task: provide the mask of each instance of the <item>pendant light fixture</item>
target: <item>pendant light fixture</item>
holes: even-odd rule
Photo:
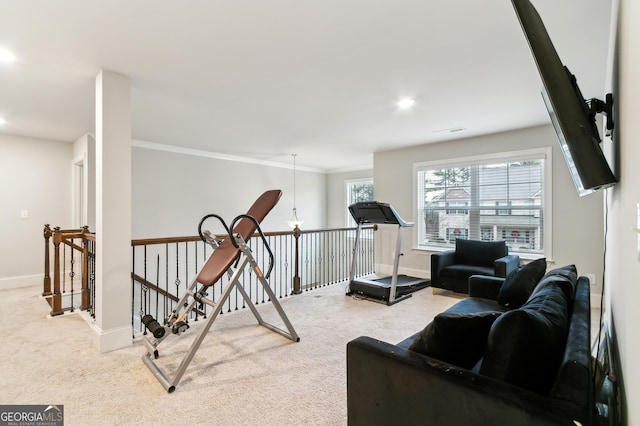
[[[300,228],[304,222],[299,220],[297,216],[296,203],[296,158],[297,154],[291,154],[293,158],[293,211],[291,219],[288,221],[288,225],[293,229]]]

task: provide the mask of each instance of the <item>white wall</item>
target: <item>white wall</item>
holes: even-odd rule
[[[187,235],[196,235],[199,218],[208,213],[217,213],[230,222],[237,214],[244,213],[258,196],[267,189],[282,189],[282,199],[262,224],[265,231],[287,231],[293,205],[293,169],[287,166],[275,167],[139,148],[132,148],[132,180],[133,238],[146,238]],[[40,284],[43,272],[44,241],[42,231],[45,223],[64,228],[72,228],[73,163],[87,154],[90,167],[94,166],[93,159],[94,141],[91,135],[82,136],[75,144],[0,134],[0,200],[0,234],[4,242],[0,246],[0,288]],[[297,169],[296,174],[296,201],[299,217],[304,221],[303,230],[326,228],[327,192],[325,174]],[[90,230],[95,231],[94,191],[89,190],[88,211]],[[21,210],[28,210],[29,219],[20,219]],[[89,186],[94,185],[95,178],[89,176]]]
[[[346,190],[346,180],[373,178],[374,173],[372,168],[365,170],[360,170],[347,172],[333,173],[327,174],[326,178],[327,192],[327,205],[326,209],[327,219],[327,228],[340,228],[346,226],[347,209]],[[374,192],[375,190],[375,181],[374,183]]]
[[[582,275],[594,273],[598,284],[592,288],[592,292],[598,293],[602,275],[603,253],[603,196],[601,192],[582,198],[577,195],[559,147],[553,126],[549,125],[515,131],[434,144],[428,144],[399,150],[374,153],[374,166],[375,192],[377,201],[390,202],[405,220],[416,222],[414,207],[413,163],[544,147],[552,147],[553,235],[552,243],[553,255],[551,267],[575,264]],[[421,250],[411,250],[415,245],[413,231],[407,230],[403,242],[403,255],[399,267],[409,273],[423,272],[420,276],[430,276],[430,252]],[[381,260],[385,264],[383,252]]]
[[[284,193],[278,204],[262,223],[263,231],[281,231],[290,230],[286,222],[291,218],[293,203],[293,168],[268,166],[220,159],[210,157],[134,147],[132,152],[133,174],[133,239],[144,238],[196,235],[198,222],[205,214],[214,213],[220,215],[228,223],[239,214],[245,213],[258,196],[268,189],[281,189]],[[326,185],[324,173],[302,171],[299,167],[296,173],[296,205],[299,219],[304,221],[302,229],[307,230],[325,228]],[[217,233],[222,231],[222,227],[216,230],[211,225],[210,230]]]
[[[88,226],[91,231],[95,232],[96,228],[96,175],[96,164],[95,137],[90,134],[85,134],[74,142],[72,162],[74,169],[72,180],[72,192],[74,213],[73,214],[77,227]],[[81,198],[77,192],[80,186],[76,179],[84,179],[82,187],[83,192],[81,200],[84,204],[84,217],[76,217],[80,207],[75,204]],[[80,163],[82,163],[83,172],[82,176],[78,175],[75,168]]]
[[[633,425],[640,424],[640,369],[638,359],[640,352],[640,310],[637,305],[640,300],[640,263],[638,234],[633,229],[638,227],[637,216],[637,206],[640,201],[640,127],[638,99],[640,99],[640,39],[640,4],[635,0],[621,0],[615,2],[615,7],[619,5],[617,41],[617,57],[612,66],[614,85],[614,95],[617,111],[616,130],[614,144],[617,151],[617,172],[620,182],[610,190],[609,212],[607,222],[609,231],[607,247],[605,292],[606,308],[612,316],[615,329],[615,346],[619,353],[622,372],[621,381],[626,392],[622,408],[626,413],[625,424]]]
[[[95,137],[90,134],[86,134],[74,142],[72,162],[73,167],[72,176],[72,202],[74,227],[88,226],[90,231],[95,232],[96,228],[96,176]],[[78,164],[82,164],[82,174],[78,173]],[[82,185],[80,184],[79,180],[83,180]],[[82,190],[82,194],[78,193]],[[83,203],[82,207],[79,203]]]
[[[45,223],[64,228],[71,228],[71,170],[72,144],[0,134],[0,233],[3,242],[0,246],[0,288],[28,285],[42,284],[44,243],[43,228]],[[21,219],[19,213],[23,210],[28,211],[28,219]]]

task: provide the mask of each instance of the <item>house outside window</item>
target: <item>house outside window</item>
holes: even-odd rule
[[[451,202],[447,202],[447,207],[449,207],[450,208],[446,210],[446,215],[462,214],[468,214],[468,202],[457,202],[453,201]],[[459,209],[457,209],[453,207],[462,207]]]
[[[440,250],[454,247],[456,238],[490,241],[505,240],[511,253],[528,254],[532,257],[550,256],[550,245],[545,243],[551,240],[551,149],[543,148],[488,156],[472,157],[450,161],[427,162],[414,165],[416,184],[416,247],[432,250]]]
[[[462,239],[468,239],[469,230],[465,228],[447,228],[446,232],[447,234],[447,239],[449,240]]]

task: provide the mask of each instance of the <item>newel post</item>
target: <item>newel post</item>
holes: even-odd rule
[[[51,229],[49,224],[45,224],[44,227],[43,234],[45,243],[44,258],[44,271],[43,290],[42,297],[49,296],[52,294],[51,289],[50,266],[50,259],[49,244],[52,233]]]
[[[51,316],[55,316],[63,314],[62,305],[62,295],[60,289],[60,244],[62,241],[62,233],[59,227],[55,227],[53,233],[54,255],[54,283],[52,303],[52,309],[50,313]]]
[[[89,276],[88,272],[89,264],[88,259],[89,255],[87,234],[89,234],[88,226],[83,226],[82,231],[83,237],[82,239],[83,243],[82,248],[82,278],[81,299],[81,303],[80,310],[87,310],[89,307],[89,289],[88,280]]]
[[[293,232],[295,243],[294,270],[293,285],[293,289],[292,294],[298,294],[302,293],[299,272],[299,240],[301,233],[300,229],[297,224],[293,230]]]

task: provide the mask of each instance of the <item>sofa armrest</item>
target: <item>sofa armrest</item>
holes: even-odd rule
[[[495,276],[505,278],[512,271],[517,269],[519,265],[520,259],[518,255],[508,255],[498,259],[494,262]]]
[[[400,347],[362,335],[347,344],[347,401],[349,426],[395,424],[410,425],[440,424],[453,425],[489,424],[498,426],[520,424],[553,425],[575,425],[570,407],[563,403],[482,375],[477,374]],[[574,418],[579,421],[586,423],[587,419]]]
[[[431,260],[431,280],[439,276],[442,269],[447,266],[455,264],[455,250],[448,250],[446,251],[432,253],[430,258]]]
[[[481,275],[472,275],[469,279],[469,297],[477,297],[494,300],[498,299],[499,292],[501,287],[504,282],[504,278]]]

